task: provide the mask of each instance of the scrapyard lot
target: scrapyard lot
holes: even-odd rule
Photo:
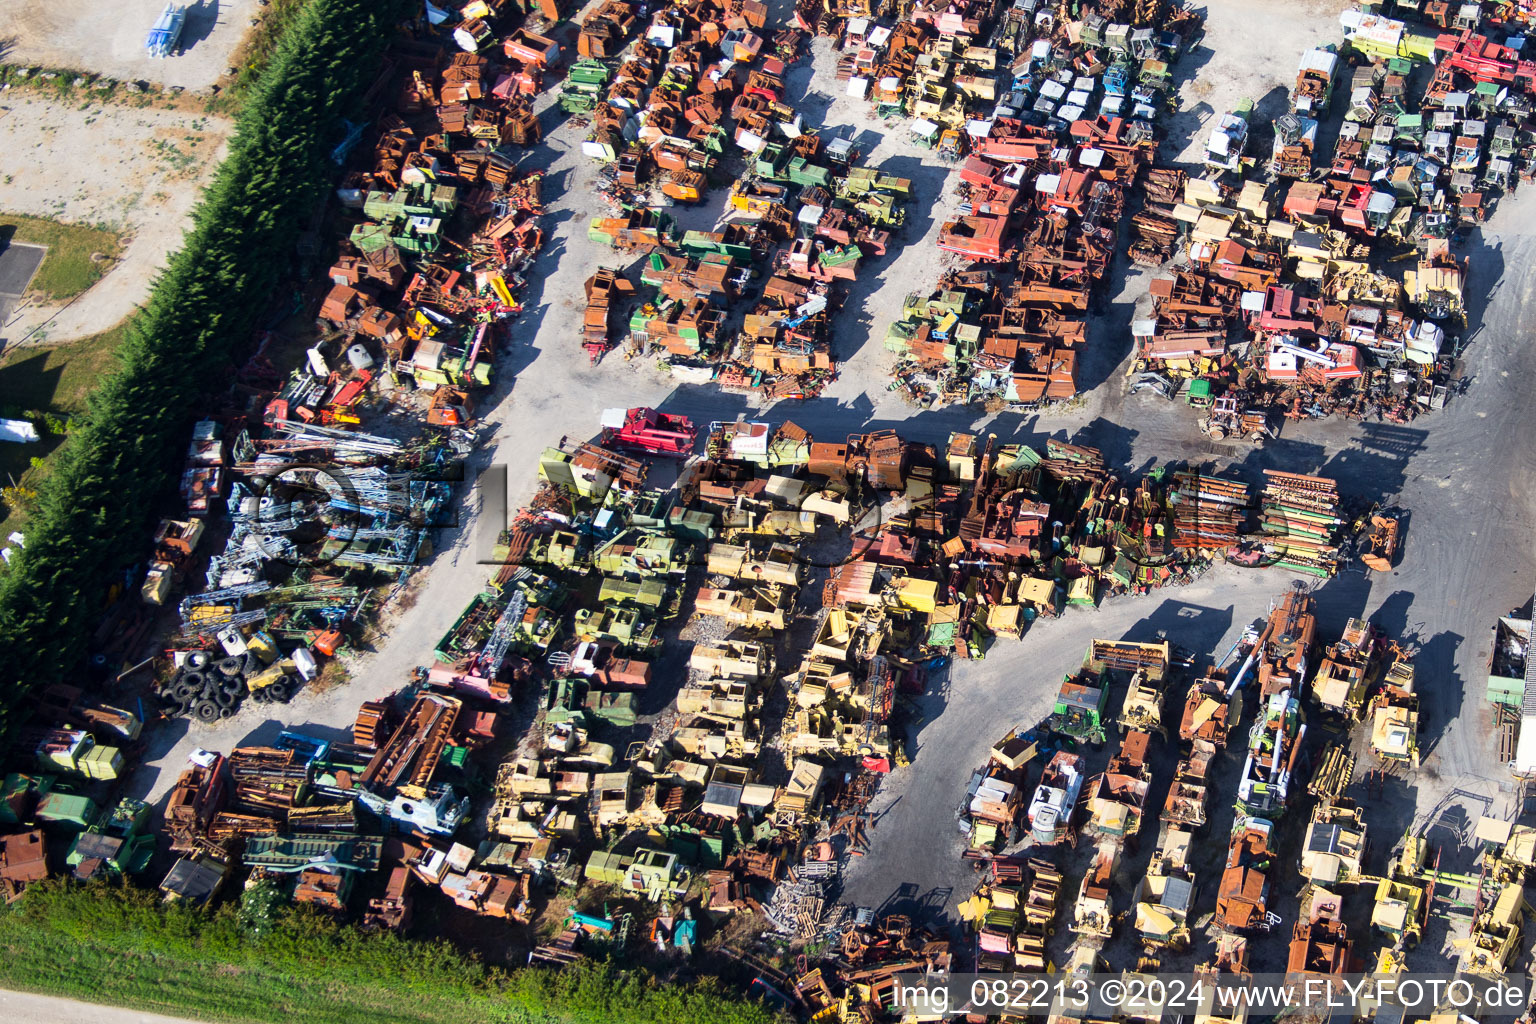
[[[1393,637],[1417,634],[1423,646],[1417,664],[1428,723],[1425,760],[1412,793],[1395,787],[1372,803],[1375,835],[1391,837],[1410,825],[1427,826],[1450,860],[1469,852],[1451,837],[1484,812],[1500,816],[1512,808],[1513,783],[1491,760],[1481,683],[1492,622],[1529,596],[1532,461],[1518,442],[1532,426],[1532,365],[1521,308],[1533,285],[1529,270],[1536,248],[1522,226],[1530,199],[1510,201],[1467,245],[1474,273],[1464,373],[1473,385],[1444,411],[1406,426],[1325,421],[1288,425],[1278,441],[1241,458],[1197,433],[1188,410],[1145,395],[1126,396],[1120,381],[1130,319],[1152,276],[1117,263],[1109,308],[1090,322],[1094,345],[1086,379],[1104,382],[1077,408],[1029,416],[980,417],[968,408],[915,411],[884,387],[889,359],[875,341],[912,289],[928,287],[938,276],[937,230],[958,206],[941,184],[952,169],[846,99],[832,81],[830,48],[818,39],[812,59],[790,69],[791,86],[827,98],[825,124],[874,134],[870,163],[913,179],[920,211],[878,276],[857,282],[833,335],[841,373],[820,398],[760,412],[741,397],[671,381],[644,363],[591,365],[574,341],[581,333],[580,285],[596,266],[629,262],[586,239],[585,222],[595,215],[596,168],[579,151],[581,127],[561,127],[534,156],[560,186],[548,208],[556,225],[548,245],[558,256],[535,265],[509,359],[519,378],[490,414],[494,443],[474,464],[506,464],[516,506],[530,497],[539,448],[563,435],[590,437],[600,408],[648,404],[695,420],[791,419],[820,440],[890,427],[907,439],[941,445],[954,429],[997,434],[998,443],[1042,443],[1047,436],[1099,447],[1111,465],[1137,471],[1158,461],[1241,462],[1251,476],[1263,467],[1333,476],[1350,495],[1391,501],[1412,511],[1401,561],[1390,574],[1365,575],[1356,567],[1317,587],[1322,633],[1331,639],[1350,615],[1370,615]],[[1287,574],[1222,567],[1187,588],[1113,600],[1097,611],[1071,609],[1061,619],[1036,623],[1021,642],[999,641],[983,661],[958,662],[914,702],[908,765],[889,775],[871,807],[868,852],[849,861],[841,897],[854,904],[931,919],[947,918],[975,884],[952,821],[968,775],[1009,727],[1033,725],[1048,713],[1061,677],[1076,667],[1090,638],[1168,639],[1202,657],[1220,657],[1288,584]],[[474,559],[472,509],[462,529],[447,533],[409,608],[393,613],[376,652],[351,658],[352,684],[324,694],[304,693],[260,725],[249,711],[211,728],[179,722],[155,735],[156,757],[135,777],[133,789],[156,798],[166,792],[194,746],[217,750],[270,741],[284,724],[324,737],[347,736],[359,702],[398,689],[482,585],[489,569]],[[1252,32],[1252,17],[1270,5],[1211,2],[1201,48],[1185,60],[1218,53],[1221,68],[1253,68],[1252,78],[1198,76],[1181,114],[1199,123],[1202,104],[1218,114],[1289,82],[1296,53],[1335,34],[1337,5],[1307,5],[1307,16],[1275,22],[1272,32]],[[714,200],[682,215],[686,226],[712,226]],[[1226,56],[1257,45],[1268,60],[1249,62]],[[1295,904],[1280,905],[1288,922],[1295,919]]]

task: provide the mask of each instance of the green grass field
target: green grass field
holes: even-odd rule
[[[110,260],[92,261],[93,254],[100,253],[111,258],[119,257],[123,248],[122,236],[104,228],[70,224],[48,219],[0,213],[0,244],[12,241],[45,245],[48,250],[31,284],[31,290],[55,301],[66,301],[84,292],[99,280],[110,265]]]
[[[373,978],[357,956],[346,956],[345,943],[362,937],[338,932],[325,920],[306,917],[298,935],[279,931],[260,940],[239,930],[229,912],[217,917],[161,909],[153,892],[62,886],[46,888],[0,912],[0,988],[38,992],[206,1021],[239,1024],[370,1024],[384,1018],[404,1024],[493,1024],[534,1019],[513,1015],[507,1002],[474,985],[471,970],[457,984],[383,971]],[[311,970],[293,971],[295,960],[310,964]]]
[[[157,892],[93,883],[82,887],[60,880],[32,885],[17,903],[0,906],[0,989],[24,990],[222,1024],[378,1024],[720,1024],[788,1024],[787,1019],[706,979],[670,982],[611,963],[588,962],[563,969],[495,970],[444,942],[406,940],[388,933],[362,932],[306,907],[244,917],[228,904],[211,913],[161,904]]]
[[[0,355],[0,417],[34,419],[40,414],[51,414],[60,423],[85,411],[87,397],[104,375],[116,367],[115,354],[123,339],[123,325],[110,331],[73,342],[12,350]],[[34,492],[48,471],[50,455],[64,442],[64,435],[50,432],[39,422],[40,442],[24,444],[0,443],[0,490],[17,487]],[[25,525],[26,513],[25,501],[2,501],[0,509],[0,538]],[[42,460],[34,466],[32,459]]]
[[[340,982],[321,966],[307,978],[250,966],[204,961],[190,961],[101,946],[46,934],[7,935],[0,942],[0,987],[48,994],[203,1021],[236,1024],[373,1024],[384,1019],[401,1024],[490,1024],[532,1019],[510,1016],[507,1004],[425,992],[397,993],[382,978],[379,985]]]

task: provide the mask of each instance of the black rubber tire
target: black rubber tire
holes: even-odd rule
[[[258,673],[263,667],[262,663],[258,657],[252,652],[247,652],[244,656],[242,664],[242,675],[249,677]]]
[[[186,663],[192,670],[200,670],[206,668],[209,664],[211,660],[211,656],[205,651],[195,651],[188,655]]]
[[[222,691],[230,695],[238,696],[246,691],[246,685],[243,678],[236,676],[224,680],[221,687]]]
[[[286,679],[272,683],[265,689],[269,696],[269,700],[278,703],[286,703],[291,694]]]
[[[214,667],[215,671],[227,678],[241,675],[243,667],[243,660],[235,657],[228,657],[217,662]]]
[[[208,678],[204,673],[197,671],[188,671],[182,677],[181,681],[185,685],[193,692],[198,692],[203,690],[208,682]]]
[[[251,698],[255,703],[262,704],[270,703],[270,698],[265,688],[252,692]]]
[[[232,707],[237,702],[234,696],[223,691],[217,691],[211,698],[215,704],[222,708]]]
[[[174,701],[184,703],[197,694],[198,689],[182,680],[176,680],[168,691],[169,698]]]
[[[207,700],[202,700],[195,705],[193,712],[196,718],[205,723],[211,723],[219,718],[220,708],[214,702]]]
[[[227,706],[219,709],[217,716],[218,720],[225,720],[233,717],[237,710],[232,706]]]

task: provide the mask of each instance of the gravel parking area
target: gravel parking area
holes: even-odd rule
[[[127,81],[140,81],[195,91],[206,90],[227,72],[232,55],[260,10],[259,0],[200,0],[188,4],[180,54],[164,59],[151,58],[144,50],[146,36],[165,6],[164,0],[9,0],[0,33],[0,40],[9,44],[3,55],[7,63],[76,69]]]
[[[11,155],[0,178],[0,210],[83,224],[101,224],[131,236],[122,257],[99,282],[66,306],[38,302],[22,306],[0,321],[0,337],[5,345],[68,340],[95,334],[115,326],[147,297],[150,284],[169,253],[179,245],[195,203],[222,158],[231,123],[213,116],[94,103],[85,106],[12,91],[0,95],[0,151]]]

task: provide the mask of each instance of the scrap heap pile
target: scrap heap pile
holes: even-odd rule
[[[376,124],[355,130],[334,156],[352,162],[337,195],[358,218],[332,267],[305,366],[283,381],[262,350],[241,370],[246,408],[196,425],[182,481],[185,514],[161,522],[143,596],[147,604],[165,604],[184,581],[206,521],[225,513],[232,527],[224,549],[212,557],[202,589],[181,601],[182,629],[171,652],[178,674],[162,688],[167,711],[210,721],[229,714],[242,698],[285,700],[338,647],[378,581],[407,573],[430,552],[430,531],[447,521],[452,467],[472,442],[474,397],[490,385],[505,322],[522,310],[516,294],[542,242],[540,179],[516,173],[514,148],[541,138],[531,104],[545,70],[561,61],[560,47],[537,32],[560,11],[547,0],[535,11],[495,2],[399,52],[401,86]],[[411,409],[428,430],[411,441],[364,431],[391,402]],[[188,651],[214,663],[191,667]],[[316,473],[313,463],[337,467]]]
[[[960,178],[970,197],[969,212],[942,226],[937,244],[972,264],[1009,264],[1015,271],[1007,276],[985,269],[950,273],[933,296],[911,295],[904,307],[905,318],[888,331],[885,348],[905,357],[897,375],[913,398],[931,394],[920,381],[936,382],[939,395],[951,400],[1026,403],[1069,398],[1077,393],[1077,362],[1085,340],[1086,318],[1093,290],[1108,268],[1129,183],[1150,155],[1152,142],[1119,119],[1075,122],[1067,150],[1053,132],[998,117],[987,137],[976,139]]]
[[[900,387],[914,402],[976,402],[1029,405],[1072,398],[1076,393],[1090,304],[1110,265],[1130,191],[1155,153],[1155,124],[1170,71],[1198,19],[1183,9],[1167,18],[1147,16],[1156,3],[1134,11],[1135,24],[1116,23],[1090,10],[1070,26],[1052,17],[1009,19],[997,37],[1013,55],[1011,89],[993,96],[995,52],[967,42],[989,29],[990,10],[947,9],[929,21],[919,18],[889,34],[885,63],[874,64],[873,93],[884,108],[895,90],[914,117],[911,134],[966,159],[960,171],[961,216],[942,225],[937,244],[964,260],[964,267],[945,273],[934,292],[910,295],[900,320],[889,328],[884,347],[900,357],[895,373]],[[856,68],[879,49],[857,39]],[[869,80],[853,75],[849,89]]]
[[[871,101],[878,116],[911,118],[909,130],[916,139],[948,155],[964,156],[968,135],[986,134],[969,124],[992,113],[1014,114],[1030,109],[1063,125],[1094,112],[1153,120],[1171,83],[1169,68],[1199,27],[1200,18],[1181,5],[1161,0],[1085,4],[1071,13],[1029,0],[999,12],[995,5],[974,0],[944,3],[922,0],[900,10],[851,0],[804,0],[796,5],[796,23],[807,31],[830,37],[840,52],[837,75],[851,97]],[[1071,52],[1062,61],[1046,65],[1052,45]],[[1011,70],[1011,77],[999,81],[998,68]]]
[[[716,363],[721,388],[776,398],[816,394],[834,375],[830,323],[848,281],[856,280],[865,261],[886,255],[891,231],[902,224],[911,182],[857,164],[859,154],[846,139],[818,135],[785,99],[785,64],[799,49],[798,32],[780,33],[780,57],[764,56],[763,8],[752,2],[727,11],[702,3],[690,9],[661,9],[625,59],[594,113],[594,129],[583,151],[604,163],[615,184],[605,191],[615,214],[590,221],[588,239],[645,257],[635,301],[624,301],[626,349],[640,355],[659,350],[681,376]],[[698,200],[727,163],[745,161],[729,198],[729,219],[716,231],[675,232],[671,218],[651,206]],[[597,359],[612,341],[607,325],[616,323],[614,293],[594,277],[588,288],[588,318],[582,341]],[[627,6],[616,1],[601,7],[592,19],[614,25],[612,11]],[[652,197],[649,186],[658,180],[665,199]],[[740,331],[724,329],[740,313]]]
[[[1185,469],[1172,475],[1169,496],[1173,517],[1173,532],[1170,543],[1173,548],[1184,550],[1228,550],[1237,544],[1252,499],[1248,486],[1242,482],[1212,476]]]
[[[1152,323],[1138,322],[1133,329],[1141,357],[1168,373],[1193,372],[1211,368],[1225,352],[1229,333],[1239,318],[1243,287],[1236,282],[1191,269],[1175,271],[1172,279],[1154,279],[1149,289],[1153,303]]]
[[[467,815],[465,753],[491,739],[495,724],[449,695],[433,692],[404,693],[364,706],[352,743],[326,741],[290,732],[281,733],[273,747],[236,748],[227,758],[199,751],[172,789],[165,817],[173,852],[182,856],[160,886],[167,898],[206,903],[241,866],[276,884],[284,897],[341,912],[366,905],[365,921],[371,926],[399,929],[410,919],[413,883],[435,887],[460,906],[482,914],[528,920],[531,875],[540,865],[515,851],[483,847],[479,853],[450,840]],[[405,841],[380,835],[380,825],[409,834]]]
[[[1527,58],[1524,22],[1478,5],[1432,4],[1421,13],[1431,24],[1417,25],[1355,10],[1340,14],[1346,49],[1358,57],[1358,67],[1331,50],[1308,50],[1299,63],[1291,110],[1277,121],[1267,184],[1260,169],[1241,180],[1251,164],[1210,163],[1211,177],[1190,179],[1177,197],[1175,172],[1156,172],[1139,244],[1132,249],[1154,263],[1182,241],[1193,272],[1241,285],[1242,328],[1230,337],[1214,334],[1192,347],[1158,316],[1138,330],[1138,368],[1174,377],[1195,377],[1249,405],[1274,407],[1293,419],[1337,414],[1405,422],[1421,412],[1442,407],[1459,372],[1453,335],[1465,326],[1466,260],[1455,253],[1455,242],[1486,217],[1501,193],[1536,173],[1530,139],[1536,64]],[[1319,147],[1318,123],[1342,103],[1346,118],[1332,154]],[[1408,269],[1388,274],[1372,269],[1407,259]]]
[[[526,923],[545,884],[596,883],[660,905],[686,900],[704,882],[701,911],[758,913],[777,933],[841,952],[784,983],[815,1005],[863,1005],[897,973],[947,963],[945,943],[831,903],[841,860],[868,847],[871,803],[883,775],[902,762],[900,693],[921,691],[930,658],[979,655],[994,636],[1018,636],[1032,618],[1110,589],[1181,582],[1199,563],[1166,541],[1173,506],[1161,473],[1124,485],[1096,450],[1064,442],[996,448],[959,433],[941,450],[882,431],[819,442],[794,424],[718,423],[701,432],[685,417],[642,408],[604,411],[593,441],[565,440],[541,453],[537,495],[511,519],[489,579],[401,692],[360,707],[350,743],[284,733],[269,746],[196,756],[171,795],[165,817],[179,859],[161,886],[170,898],[205,903],[244,868],[291,897],[386,928],[402,928],[423,886],[468,911]],[[1115,911],[1111,883],[1121,844],[1138,831],[1149,786],[1146,732],[1131,731],[1107,772],[1092,779],[1062,738],[1007,738],[965,802],[978,859],[989,860],[1021,827],[1027,763],[1045,748],[1054,751],[1027,816],[1042,846],[1073,839],[1080,794],[1099,850],[1074,908],[1073,927],[1096,940]],[[1094,641],[1081,672],[1064,683],[1050,727],[1060,737],[1103,738],[1110,674],[1131,674],[1135,725],[1158,729],[1172,655],[1168,645]],[[1030,887],[995,863],[984,927],[1005,962],[1038,966],[1061,893],[1062,874],[1032,862]],[[1268,705],[1243,778],[1246,813],[1272,815],[1283,801],[1299,715]],[[545,670],[537,718],[496,769],[485,835],[475,832],[466,794],[481,776],[476,751],[494,744],[517,699]],[[1312,634],[1285,620],[1262,639],[1261,687],[1294,692]],[[1196,827],[1211,731],[1224,719],[1202,695],[1189,726],[1204,744],[1181,766],[1174,822]],[[534,959],[567,963],[600,935],[621,949],[634,921],[574,911],[569,926]],[[633,692],[653,685],[651,665],[667,642],[688,644],[685,674],[642,739]],[[39,744],[53,772],[109,779],[120,762],[84,737],[49,735]],[[851,544],[823,586],[813,622],[794,622],[806,574],[833,533]],[[100,821],[95,805],[48,795],[28,821]],[[1411,722],[1411,681],[1400,676],[1381,702],[1385,736]],[[104,728],[133,728],[122,716],[59,692],[50,702]],[[665,907],[656,918],[663,941],[687,947],[695,931]],[[137,851],[131,807],[97,832]],[[107,842],[91,838],[81,853],[81,872],[109,872]],[[679,460],[684,468],[670,487],[650,484],[656,459]],[[1165,918],[1181,892],[1171,863],[1159,877]],[[789,690],[781,728],[763,719],[779,681]],[[0,875],[12,887],[27,883],[25,840],[17,840],[16,870]],[[205,656],[188,656],[186,670],[233,681]],[[1221,495],[1213,480],[1183,477],[1177,487]],[[681,629],[666,624],[689,605],[701,614]],[[1,806],[24,807],[30,784]],[[257,664],[266,641],[249,637]]]
[[[900,762],[898,693],[922,687],[922,662],[935,656],[978,656],[996,636],[1018,636],[1035,616],[1056,613],[1069,600],[1091,605],[1102,591],[1180,582],[1198,565],[1198,556],[1168,544],[1169,492],[1156,473],[1137,486],[1123,485],[1094,449],[1051,440],[1042,451],[1020,446],[983,450],[973,435],[954,435],[943,452],[884,431],[819,442],[792,424],[718,423],[701,432],[684,418],[635,408],[604,412],[594,441],[565,440],[540,458],[540,488],[531,504],[515,514],[498,552],[505,562],[441,641],[418,686],[499,713],[530,682],[535,658],[550,667],[539,720],[497,772],[489,828],[494,841],[545,852],[555,844],[594,851],[550,869],[567,881],[592,880],[656,900],[674,899],[702,872],[713,911],[764,911],[784,934],[818,941],[847,932],[824,893],[839,856],[867,844],[868,805],[881,775]],[[977,850],[989,855],[1019,826],[1024,789],[1011,777],[1031,755],[1018,743],[1001,747],[966,805]],[[652,685],[652,668],[685,592],[696,611],[685,676],[646,739],[617,742],[637,722],[632,692]],[[821,591],[821,609],[798,649],[773,640],[791,634],[806,566],[829,527],[850,534],[855,558],[841,558]],[[1140,663],[1147,645],[1098,644],[1105,671],[1138,670],[1153,688],[1162,677]],[[1104,783],[1106,838],[1139,792],[1120,772]],[[690,457],[700,447],[704,449],[670,489],[648,485],[653,460]],[[770,689],[782,678],[790,698],[777,729],[762,720]],[[1090,708],[1067,709],[1088,733],[1103,730],[1105,687]],[[358,729],[379,742],[379,709],[368,708]],[[546,955],[558,958],[577,950],[575,938]]]
[[[156,550],[140,594],[147,605],[163,605],[184,582],[207,524],[223,513],[230,525],[223,550],[209,557],[201,587],[178,602],[181,626],[167,652],[176,672],[160,688],[166,714],[190,714],[207,723],[232,715],[246,695],[260,703],[287,700],[304,681],[315,677],[320,659],[334,655],[377,581],[409,571],[429,548],[428,531],[441,524],[451,497],[450,484],[435,478],[450,459],[449,447],[416,444],[286,417],[294,408],[278,397],[267,406],[268,421],[251,427],[243,416],[229,425],[208,419],[195,425],[186,477],[208,480],[206,487],[183,487],[187,518],[162,520],[156,531]],[[316,463],[335,468],[317,472]]]
[[[877,918],[873,912],[861,909],[853,922],[842,932],[840,950],[815,967],[810,967],[783,981],[784,990],[795,1006],[808,1017],[865,1020],[883,1019],[889,1007],[899,1001],[897,974],[946,972],[952,963],[951,943],[928,928],[917,928],[906,915],[890,915]]]
[[[1338,538],[1343,521],[1339,515],[1339,498],[1336,483],[1331,479],[1266,469],[1261,515],[1262,545],[1267,560],[1272,557],[1277,567],[1320,577],[1331,577],[1339,571]]]
[[[647,205],[653,186],[672,201],[695,202],[702,198],[733,133],[746,131],[765,141],[778,118],[793,120],[793,112],[780,104],[785,60],[793,60],[801,46],[800,33],[788,29],[765,39],[767,7],[751,0],[716,3],[706,0],[659,9],[643,22],[644,5],[624,0],[606,0],[583,22],[577,48],[584,59],[573,68],[597,89],[584,89],[566,105],[589,109],[592,126],[582,152],[606,164],[604,195],[614,204],[626,209]]]
[[[339,260],[330,270],[333,286],[319,314],[360,374],[381,362],[380,383],[408,377],[432,397],[428,421],[464,427],[471,421],[470,394],[489,385],[505,322],[522,311],[516,292],[543,242],[541,178],[516,172],[515,146],[532,146],[542,139],[530,96],[539,89],[539,73],[562,60],[558,44],[520,28],[503,37],[500,56],[485,50],[448,55],[443,49],[422,48],[407,59],[410,76],[383,122],[361,169],[348,174],[338,192],[344,205],[362,213]]]

